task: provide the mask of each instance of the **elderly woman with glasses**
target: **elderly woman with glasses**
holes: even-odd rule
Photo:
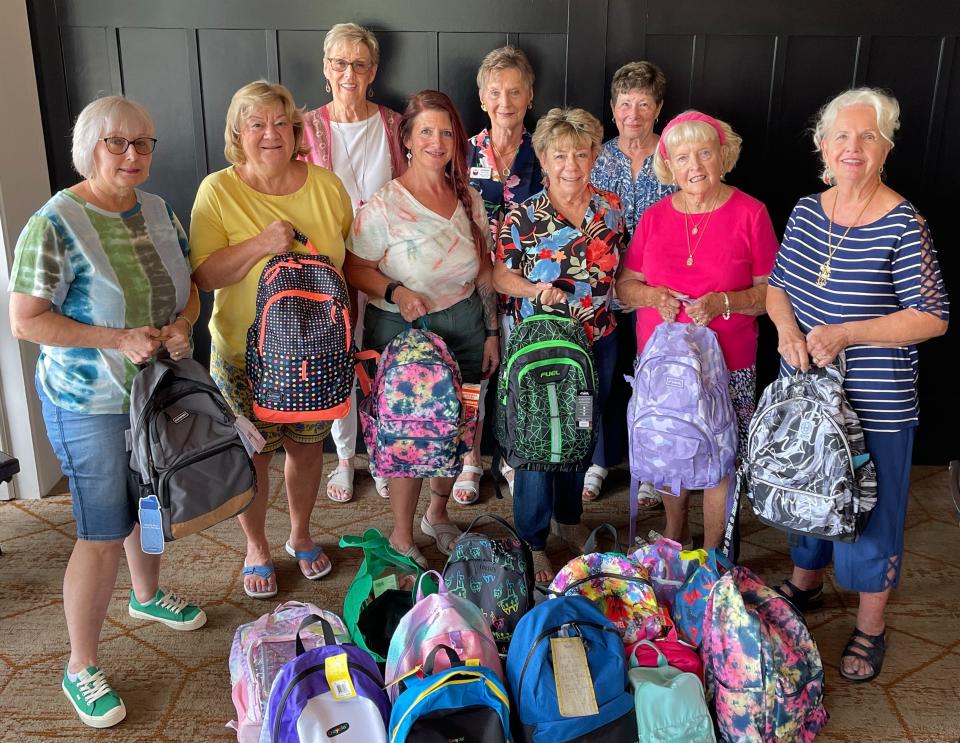
[[[154,122],[141,106],[117,95],[96,100],[82,110],[73,130],[73,164],[84,180],[56,194],[29,220],[18,240],[10,283],[10,324],[14,337],[41,345],[35,381],[49,438],[69,482],[77,536],[64,577],[63,597],[70,651],[61,686],[83,723],[101,729],[123,721],[127,710],[99,667],[98,642],[116,582],[121,552],[125,552],[132,584],[127,611],[131,616],[181,630],[197,629],[207,620],[201,608],[159,586],[160,556],[144,554],[132,504],[140,493],[131,485],[125,433],[129,427],[130,390],[139,365],[148,362],[163,348],[175,359],[191,354],[191,331],[200,309],[198,293],[190,278],[186,236],[177,218],[163,199],[138,189],[148,178],[156,142]]]
[[[231,166],[207,176],[199,187],[193,209],[190,233],[191,258],[198,287],[215,292],[211,322],[210,372],[236,414],[250,418],[266,441],[261,452],[253,456],[257,479],[256,500],[238,517],[246,537],[246,556],[242,572],[244,592],[252,598],[271,598],[278,593],[265,528],[269,491],[269,464],[273,453],[282,447],[285,453],[284,477],[291,527],[284,550],[297,561],[304,577],[314,581],[331,572],[331,562],[310,535],[310,520],[321,481],[323,465],[322,442],[329,430],[329,423],[266,423],[255,418],[246,371],[247,331],[254,318],[258,283],[267,259],[278,253],[307,250],[294,237],[295,229],[307,237],[339,269],[343,264],[345,245],[353,214],[350,198],[339,178],[328,170],[297,159],[304,154],[302,117],[289,91],[282,85],[259,81],[244,86],[234,94],[226,116],[224,153]]]
[[[354,23],[340,23],[333,26],[325,36],[323,47],[326,90],[332,97],[331,102],[304,114],[304,145],[309,151],[301,157],[307,161],[331,170],[339,177],[350,196],[354,212],[385,184],[402,173],[406,166],[397,135],[401,114],[370,100],[379,64],[379,43],[370,30]],[[346,417],[334,421],[331,432],[339,458],[338,466],[329,475],[326,496],[337,503],[352,500],[357,432],[357,416],[355,404]],[[355,304],[358,345],[362,339],[363,314],[367,296],[360,293]],[[388,494],[386,479],[375,478],[377,492],[385,498]]]

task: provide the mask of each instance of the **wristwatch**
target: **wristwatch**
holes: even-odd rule
[[[386,289],[384,294],[384,298],[387,303],[394,304],[393,297],[394,292],[398,287],[402,287],[404,285],[398,281],[394,281],[389,283]]]
[[[501,337],[501,332],[499,328],[489,329],[491,328],[485,328],[485,336],[489,338],[490,337]]]

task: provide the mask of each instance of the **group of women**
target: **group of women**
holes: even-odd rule
[[[900,113],[895,99],[871,88],[844,92],[822,109],[814,135],[827,190],[799,200],[779,244],[764,204],[723,181],[738,159],[742,140],[727,123],[695,110],[678,115],[655,133],[667,81],[648,61],[628,64],[614,75],[610,104],[619,135],[604,144],[600,122],[585,110],[553,108],[527,133],[523,121],[534,97],[534,73],[524,53],[509,46],[493,51],[482,61],[476,83],[489,126],[469,140],[457,111],[445,93],[427,90],[412,96],[402,114],[370,101],[380,59],[375,35],[356,24],[338,24],[326,35],[323,67],[331,102],[303,115],[285,87],[260,81],[237,90],[227,112],[224,153],[231,166],[207,176],[198,189],[188,237],[164,200],[137,188],[147,179],[157,138],[151,118],[140,106],[118,96],[99,99],[83,110],[74,128],[73,161],[83,181],[54,195],[30,220],[19,239],[11,281],[11,325],[15,336],[42,345],[36,381],[49,436],[70,483],[78,537],[64,578],[64,603],[71,650],[61,686],[85,724],[105,728],[124,718],[126,708],[99,668],[97,643],[124,549],[132,576],[129,613],[180,630],[196,629],[207,619],[199,607],[159,585],[159,558],[142,553],[128,489],[124,437],[131,384],[138,366],[165,350],[174,360],[190,354],[201,289],[214,292],[209,370],[232,408],[252,420],[266,442],[255,457],[258,495],[239,519],[247,541],[242,580],[250,597],[271,598],[278,591],[265,530],[271,454],[282,447],[291,526],[285,548],[310,581],[326,575],[333,565],[310,535],[310,518],[322,480],[321,443],[331,424],[267,424],[254,417],[243,359],[261,269],[270,256],[289,250],[299,230],[342,271],[352,290],[364,347],[381,350],[406,324],[421,321],[446,341],[466,382],[481,383],[494,373],[511,326],[540,306],[575,317],[585,328],[598,368],[602,430],[590,470],[577,473],[510,472],[516,527],[533,551],[538,582],[553,578],[545,547],[550,532],[580,551],[586,536],[581,503],[598,497],[608,467],[621,460],[622,417],[605,404],[618,387],[618,365],[629,365],[659,322],[693,322],[716,331],[731,377],[729,390],[743,435],[756,399],[757,316],[767,311],[777,328],[785,373],[846,358],[848,394],[863,423],[880,482],[879,508],[859,542],[844,545],[804,538],[790,549],[796,568],[780,589],[804,610],[822,601],[823,571],[833,558],[840,583],[861,595],[856,628],[844,653],[841,674],[857,682],[879,674],[884,652],[884,605],[899,579],[913,432],[917,424],[916,343],[945,332],[949,308],[929,230],[916,209],[882,180]],[[420,528],[446,554],[460,532],[449,516],[448,499],[467,505],[479,496],[479,442],[457,478],[433,478]],[[409,477],[376,482],[394,512],[391,545],[424,565],[412,528],[422,483]],[[333,425],[339,459],[325,491],[337,503],[351,500],[357,427],[354,413]],[[641,495],[644,506],[666,505],[665,536],[688,542],[688,493],[658,494],[648,487]],[[723,535],[724,483],[704,493],[704,544],[716,547]]]

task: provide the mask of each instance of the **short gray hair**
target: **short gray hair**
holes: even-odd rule
[[[603,130],[602,125],[598,119],[586,110],[579,108],[552,108],[538,120],[532,139],[532,143],[537,156],[542,159],[549,147],[554,146],[560,141],[567,140],[576,147],[590,146],[595,155],[602,144]]]
[[[894,145],[893,136],[900,126],[900,107],[896,98],[888,92],[877,88],[861,87],[842,92],[821,108],[817,115],[816,122],[812,131],[815,148],[823,159],[821,144],[834,125],[841,110],[854,105],[866,105],[874,108],[878,128],[882,137],[889,143],[891,150]],[[833,183],[836,176],[823,160],[824,167],[821,176],[825,183]]]
[[[635,90],[649,94],[658,105],[662,104],[665,96],[666,86],[666,78],[662,70],[656,65],[647,61],[638,61],[626,64],[619,68],[614,74],[611,84],[611,103],[615,104],[619,95]]]
[[[339,23],[330,28],[324,39],[323,46],[324,58],[329,57],[333,47],[342,42],[347,43],[364,43],[369,50],[373,64],[378,66],[380,57],[378,39],[368,28],[352,23]]]
[[[727,122],[714,118],[723,133],[724,142],[720,145],[718,132],[708,122],[693,120],[683,121],[673,126],[667,125],[666,132],[660,140],[668,155],[675,146],[697,142],[717,142],[720,150],[721,164],[721,179],[736,166],[741,151],[742,139]],[[660,145],[655,150],[653,167],[657,179],[664,184],[675,184],[675,179],[673,174],[662,155]]]
[[[151,136],[155,135],[155,126],[152,118],[143,106],[122,96],[113,95],[96,99],[83,108],[74,125],[72,140],[72,161],[74,170],[88,180],[95,175],[94,152],[98,142],[110,131],[121,131],[129,133],[145,133]]]
[[[520,74],[523,81],[528,87],[532,95],[535,78],[535,74],[527,56],[521,49],[508,45],[491,50],[483,59],[477,73],[477,81],[478,89],[482,92],[483,88],[491,74],[510,69],[516,69]]]

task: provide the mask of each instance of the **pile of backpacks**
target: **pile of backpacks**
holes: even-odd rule
[[[236,631],[230,655],[232,694],[238,717],[231,725],[241,743],[304,741],[518,743],[673,741],[811,741],[828,719],[823,704],[823,669],[816,645],[794,606],[743,567],[733,565],[718,551],[683,551],[678,543],[653,535],[630,554],[621,553],[613,527],[603,526],[591,537],[591,551],[564,565],[548,589],[535,589],[530,551],[509,525],[493,515],[477,518],[456,544],[442,573],[428,571],[396,552],[376,529],[342,539],[341,546],[362,549],[363,561],[346,595],[341,616],[308,603],[288,602]],[[601,531],[611,531],[615,542],[611,551],[595,551]],[[497,520],[496,536],[477,529],[477,521]]]

